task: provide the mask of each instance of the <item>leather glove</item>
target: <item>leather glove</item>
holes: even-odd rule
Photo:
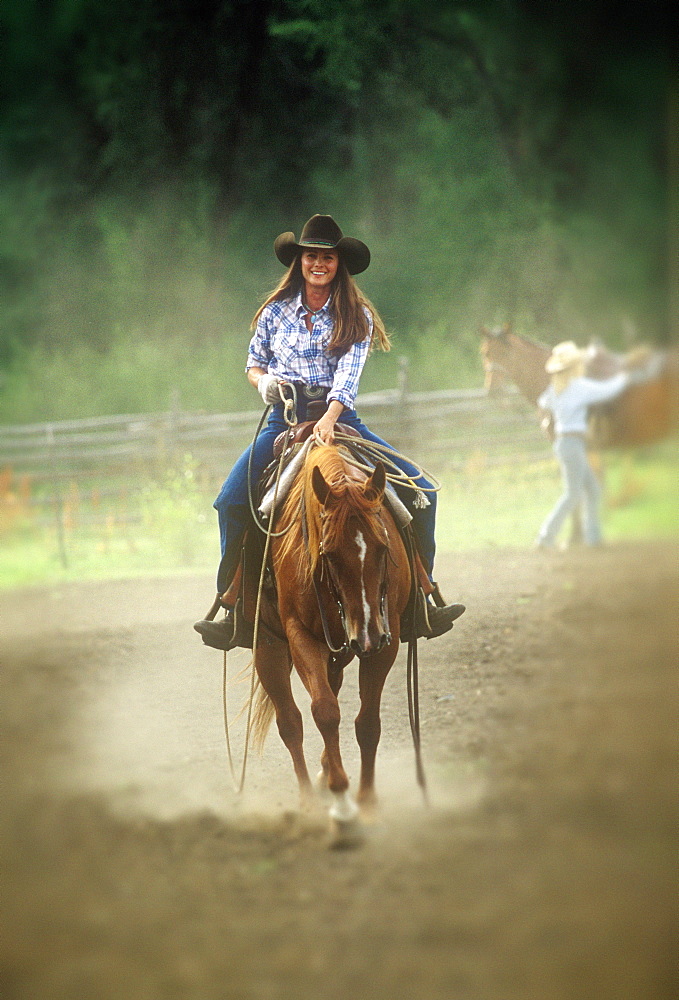
[[[275,404],[281,401],[278,385],[279,383],[277,378],[269,373],[265,373],[259,379],[257,383],[257,389],[265,404]]]

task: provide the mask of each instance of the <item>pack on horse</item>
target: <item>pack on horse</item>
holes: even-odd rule
[[[623,370],[638,372],[638,380],[613,401],[592,407],[588,439],[592,449],[623,448],[652,443],[668,435],[676,425],[679,412],[679,359],[675,352],[654,351],[647,347],[639,347],[625,355],[615,354],[596,341],[588,350],[589,358],[585,374],[594,379],[607,378]],[[499,393],[508,381],[515,384],[524,397],[534,405],[550,381],[544,367],[552,349],[513,331],[508,323],[496,328],[481,327],[481,352],[485,374],[485,387],[490,396]]]

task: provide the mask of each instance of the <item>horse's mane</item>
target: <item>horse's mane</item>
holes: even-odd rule
[[[296,478],[284,503],[276,530],[292,525],[283,539],[280,551],[281,560],[293,556],[296,560],[300,582],[308,582],[316,569],[320,556],[321,530],[323,534],[326,551],[339,547],[346,535],[347,523],[351,517],[359,519],[364,527],[375,540],[384,541],[383,532],[376,517],[382,505],[382,496],[366,495],[364,488],[366,476],[346,462],[340,450],[336,446],[314,447],[308,452],[302,469]],[[319,502],[312,484],[313,471],[317,466],[331,490],[331,496],[324,508]],[[307,543],[303,540],[301,510],[306,521]]]

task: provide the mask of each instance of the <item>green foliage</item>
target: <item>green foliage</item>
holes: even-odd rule
[[[668,340],[664,155],[668,53],[664,27],[650,9],[619,3],[613,16],[604,5],[451,0],[423,7],[417,0],[349,0],[332,6],[317,0],[209,0],[193,5],[157,0],[8,0],[0,9],[3,57],[0,67],[0,297],[0,420],[19,421],[164,407],[175,389],[190,409],[223,409],[226,397],[241,406],[249,396],[241,377],[250,318],[281,272],[270,250],[274,237],[318,211],[329,212],[372,247],[373,265],[360,281],[393,330],[398,351],[410,355],[415,385],[440,380],[443,359],[452,385],[479,383],[476,331],[480,324],[509,319],[544,341],[600,335],[614,348],[629,339]],[[364,386],[380,384],[394,365],[372,358]]]

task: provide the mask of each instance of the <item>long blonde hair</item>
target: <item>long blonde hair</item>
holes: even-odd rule
[[[328,348],[331,353],[342,355],[352,346],[366,339],[369,333],[369,324],[363,309],[367,309],[372,316],[373,326],[370,348],[376,347],[386,352],[390,350],[391,344],[383,322],[376,309],[369,300],[361,291],[348,271],[340,253],[337,273],[332,285],[330,309],[333,317],[333,332]],[[254,330],[263,311],[271,302],[292,299],[302,290],[304,283],[301,267],[301,255],[298,255],[274,290],[269,295],[253,317],[250,329]]]

